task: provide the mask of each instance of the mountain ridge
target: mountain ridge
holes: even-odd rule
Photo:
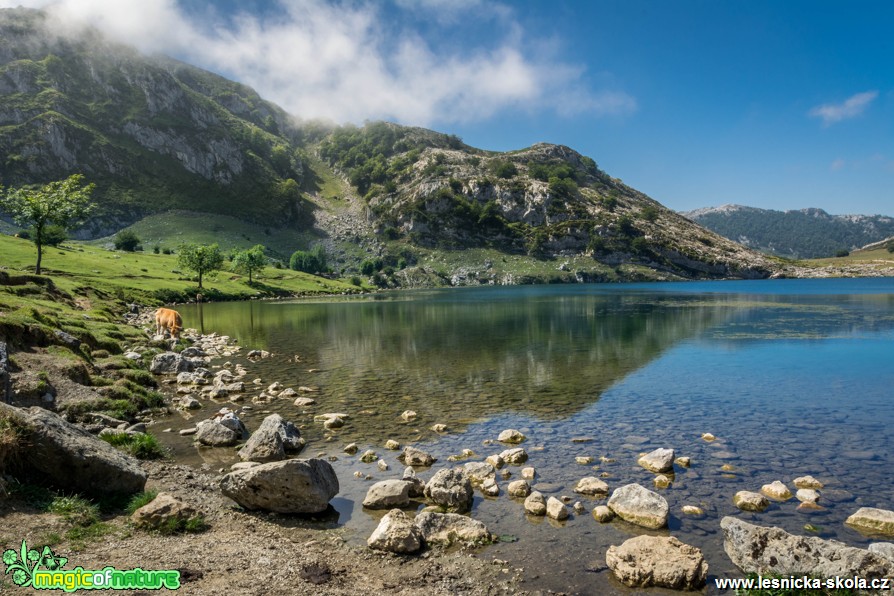
[[[178,210],[228,216],[286,232],[297,250],[323,242],[339,274],[364,272],[371,261],[376,283],[391,287],[436,277],[463,283],[511,283],[518,279],[572,281],[588,280],[768,277],[778,263],[698,226],[599,169],[595,161],[566,146],[541,143],[515,151],[495,152],[471,147],[454,135],[384,122],[338,126],[300,120],[262,98],[249,87],[164,56],[144,56],[132,48],[106,41],[95,29],[64,37],[53,32],[43,12],[26,9],[0,9],[0,144],[0,181],[7,186],[41,183],[79,171],[97,184],[98,215],[79,234],[84,239],[109,235],[148,216]],[[485,256],[475,265],[462,260],[471,251]]]
[[[726,237],[758,250],[779,256],[793,258],[821,258],[852,251],[894,235],[894,218],[883,215],[862,215],[856,214],[832,215],[819,208],[808,208],[784,211],[728,204],[717,207],[709,207],[681,213],[686,217]]]

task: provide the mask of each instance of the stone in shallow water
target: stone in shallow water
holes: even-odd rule
[[[880,509],[867,507],[863,507],[849,517],[844,523],[864,533],[890,536],[894,536],[894,511]]]
[[[792,494],[788,488],[782,482],[777,480],[769,484],[763,485],[761,488],[761,493],[773,499],[783,501],[790,499]]]
[[[803,503],[816,504],[820,497],[820,493],[814,489],[809,489],[803,488],[797,490],[796,494],[796,498]]]
[[[609,499],[608,505],[616,515],[630,523],[653,529],[666,527],[669,514],[669,507],[667,501],[656,493],[636,484],[629,484],[615,490]]]
[[[547,510],[546,505],[546,500],[540,492],[534,491],[525,499],[524,506],[526,512],[532,515],[541,516],[545,515]]]
[[[595,507],[592,514],[595,519],[601,523],[605,523],[611,521],[614,517],[614,512],[610,508],[605,505],[600,505]]]
[[[768,499],[763,495],[749,491],[739,491],[734,496],[733,501],[737,508],[745,511],[760,512],[764,511],[769,505]]]
[[[802,489],[820,489],[824,487],[823,483],[813,477],[808,475],[794,479],[793,483],[797,488]]]
[[[675,457],[675,453],[673,449],[659,448],[639,458],[638,464],[651,472],[660,473],[667,472],[672,470]]]
[[[506,429],[500,433],[498,437],[498,441],[513,444],[517,444],[522,442],[527,438],[524,434],[517,430],[513,429]]]
[[[546,513],[548,517],[561,521],[567,519],[569,515],[567,508],[563,502],[553,497],[549,497],[546,507]]]
[[[574,490],[574,492],[587,495],[603,495],[609,493],[609,485],[602,480],[594,477],[586,477],[579,480]]]

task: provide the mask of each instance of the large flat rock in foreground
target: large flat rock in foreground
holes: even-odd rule
[[[272,462],[230,472],[221,479],[220,486],[223,494],[249,510],[264,510],[282,513],[316,513],[326,510],[330,501],[339,491],[339,482],[331,465],[324,460],[318,459],[299,460],[292,459],[283,461]]]
[[[894,577],[894,563],[881,555],[862,549],[848,546],[838,541],[789,534],[780,528],[759,526],[731,517],[724,517],[720,524],[724,534],[724,549],[733,563],[743,571],[764,574],[774,573],[784,576],[793,575],[797,576],[806,575],[822,578],[852,578],[856,576],[868,580]]]
[[[91,494],[122,493],[134,493],[144,490],[147,475],[135,458],[118,450],[79,427],[68,422],[53,412],[37,407],[22,409],[0,403],[0,413],[7,415],[28,429],[27,445],[22,454],[22,469],[40,481],[62,489]]]

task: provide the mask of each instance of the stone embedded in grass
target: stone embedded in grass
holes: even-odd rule
[[[197,512],[193,507],[181,501],[166,493],[159,493],[151,502],[139,508],[132,514],[131,518],[137,527],[155,529],[185,525],[187,521],[196,516]]]

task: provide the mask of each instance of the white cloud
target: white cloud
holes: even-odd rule
[[[822,119],[824,125],[828,126],[837,122],[855,117],[863,113],[870,103],[876,99],[878,95],[878,91],[869,91],[855,94],[843,102],[838,104],[824,104],[811,109],[808,115]]]
[[[584,82],[585,67],[562,60],[555,52],[543,54],[527,50],[538,45],[513,17],[511,9],[498,3],[479,0],[425,0],[414,4],[399,0],[392,6],[371,2],[334,2],[322,0],[280,1],[269,14],[218,15],[213,4],[189,3],[189,12],[175,0],[0,0],[0,5],[21,4],[51,9],[64,23],[87,22],[113,38],[146,51],[168,54],[250,85],[262,95],[302,118],[326,118],[337,122],[390,119],[409,124],[424,125],[481,121],[506,110],[553,111],[565,117],[583,114],[599,116],[625,114],[636,110],[636,100],[620,90],[592,90]],[[478,45],[438,51],[433,43],[391,17],[405,12],[440,11],[444,21],[462,28],[461,11],[487,12],[499,25],[495,33]],[[457,32],[445,25],[445,35]]]
[[[841,158],[837,158],[831,162],[830,167],[830,171],[839,171],[844,168],[846,164],[845,160]]]

